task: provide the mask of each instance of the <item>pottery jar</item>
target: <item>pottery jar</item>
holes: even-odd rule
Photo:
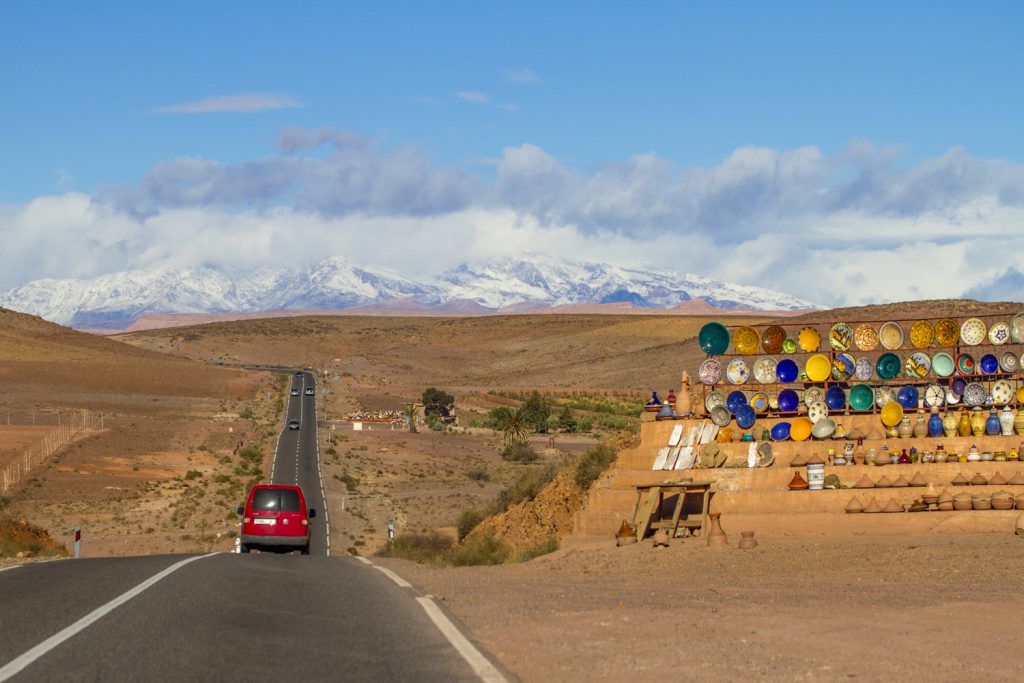
[[[953,412],[947,411],[941,421],[943,432],[947,438],[952,437],[957,435],[957,417]]]
[[[1009,406],[1005,406],[1003,410],[999,414],[999,421],[1001,428],[1001,435],[1008,436],[1013,435],[1015,416],[1012,410]]]
[[[929,432],[929,426],[923,414],[919,414],[916,419],[913,429],[913,436],[917,438],[922,438],[928,436]]]
[[[970,418],[966,410],[961,408],[959,420],[957,426],[957,433],[962,437],[970,436],[972,432],[972,426]]]
[[[986,420],[985,427],[985,433],[990,436],[999,435],[1001,430],[1001,422],[995,408],[992,408],[989,415]]]
[[[1024,410],[1018,410],[1018,411],[1014,419],[1013,426],[1015,431],[1017,435],[1024,435]]]
[[[944,427],[943,420],[937,412],[933,412],[929,417],[927,425],[927,435],[933,438],[941,437],[943,435]]]
[[[970,418],[970,426],[972,434],[976,437],[984,435],[986,430],[986,417],[980,407],[975,407],[972,411]]]
[[[911,438],[914,434],[914,426],[912,425],[908,416],[904,416],[897,428],[898,436],[900,438]]]

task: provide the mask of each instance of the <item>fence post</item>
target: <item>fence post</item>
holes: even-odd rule
[[[81,530],[80,526],[75,526],[74,557],[78,560],[81,556]]]

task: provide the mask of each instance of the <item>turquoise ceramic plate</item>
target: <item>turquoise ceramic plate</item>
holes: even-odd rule
[[[889,352],[881,355],[876,364],[876,370],[878,375],[883,379],[892,379],[898,375],[902,368],[901,360],[897,354]]]
[[[949,377],[955,372],[955,363],[951,355],[943,351],[935,354],[932,360],[932,369],[937,376],[942,377]]]
[[[874,400],[874,392],[871,386],[864,384],[857,384],[852,387],[848,399],[850,408],[854,410],[866,410],[870,409]]]
[[[729,333],[725,326],[718,322],[709,322],[702,327],[699,333],[699,343],[703,351],[708,355],[718,355],[723,353],[729,348],[730,337]]]

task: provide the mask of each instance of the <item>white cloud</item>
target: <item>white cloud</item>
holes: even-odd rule
[[[292,97],[267,93],[250,93],[244,94],[215,96],[183,103],[153,108],[150,113],[218,113],[223,112],[246,113],[260,112],[266,110],[300,108],[305,105]]]
[[[517,69],[509,69],[504,71],[503,75],[505,79],[510,82],[526,84],[534,84],[540,82],[540,78],[531,70],[527,68],[521,68]]]
[[[475,104],[487,104],[491,101],[491,97],[486,93],[478,91],[459,91],[454,94],[458,99]]]

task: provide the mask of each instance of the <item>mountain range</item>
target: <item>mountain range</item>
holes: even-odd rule
[[[287,310],[394,309],[475,314],[514,312],[578,305],[617,304],[640,308],[674,308],[697,300],[722,311],[743,310],[795,311],[817,308],[813,303],[760,287],[729,283],[689,274],[621,267],[602,263],[572,262],[533,255],[473,267],[466,264],[421,282],[386,269],[357,264],[345,258],[333,257],[304,268],[270,267],[238,270],[213,265],[118,272],[89,279],[39,279],[0,293],[1,306],[76,328],[118,330],[126,328],[142,315],[153,314],[251,313]]]

